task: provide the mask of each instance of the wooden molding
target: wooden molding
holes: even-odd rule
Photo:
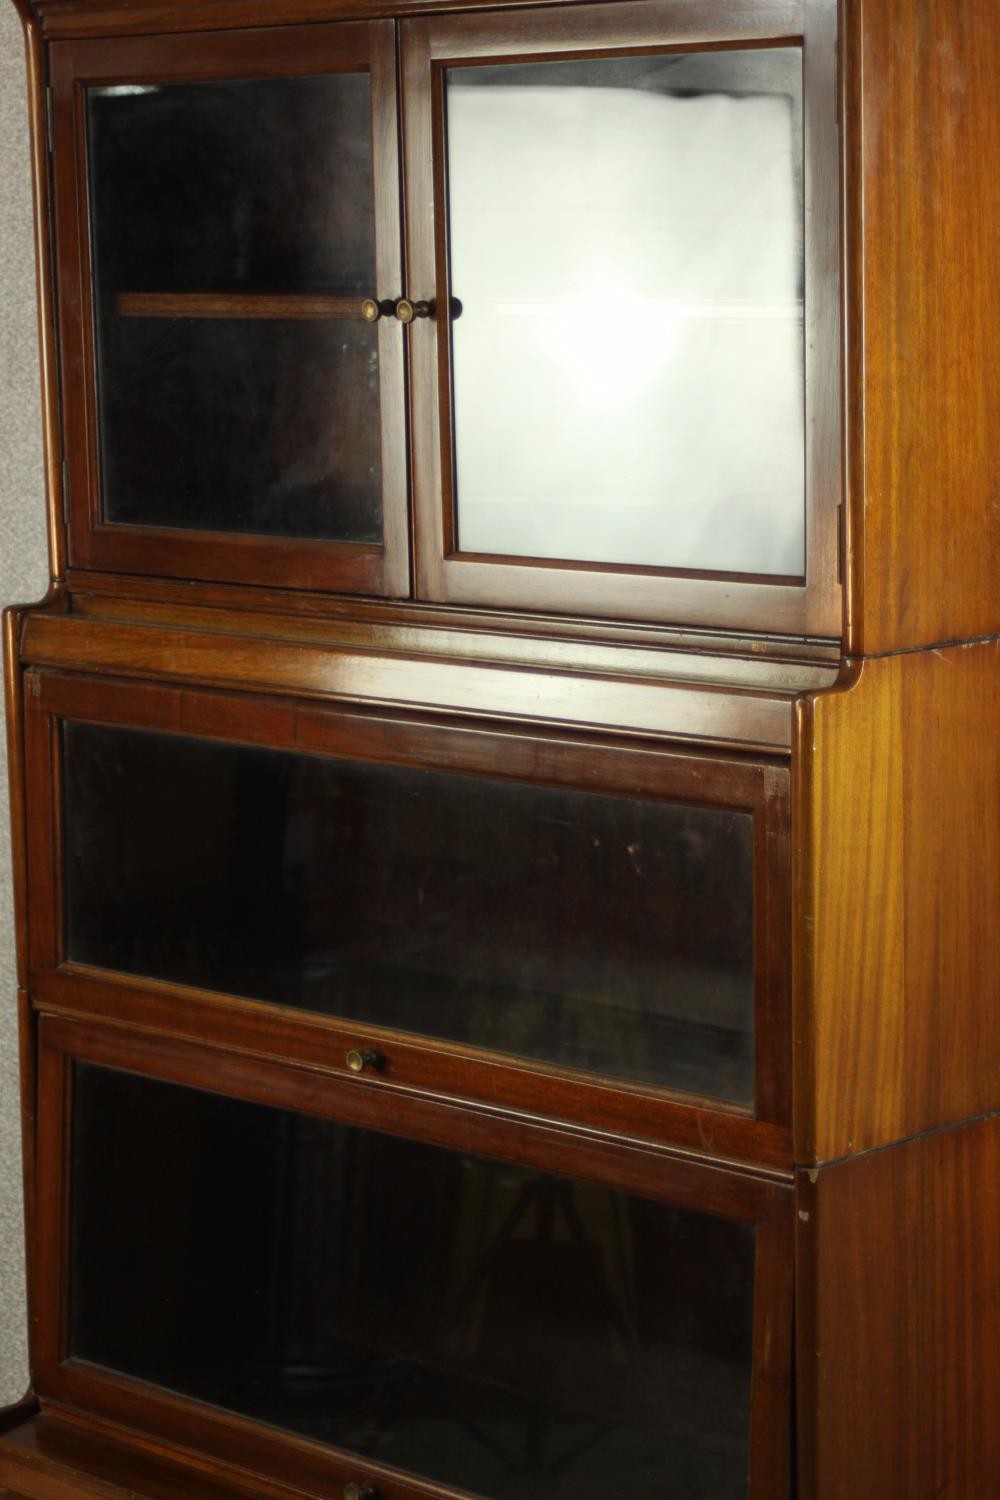
[[[22,636],[22,658],[30,664],[117,675],[414,708],[431,707],[438,712],[572,726],[714,744],[731,743],[773,754],[788,754],[795,691],[770,687],[737,689],[701,683],[598,677],[585,671],[519,668],[431,655],[349,647],[334,651],[327,645],[75,618],[31,615]]]
[[[272,0],[210,0],[194,9],[184,0],[17,0],[18,5],[37,17],[48,38],[160,33],[181,30],[200,30],[298,23],[339,19],[368,19],[398,15],[495,8],[495,0],[419,0],[288,0],[278,16]],[[661,5],[670,5],[678,26],[688,35],[711,37],[720,25],[753,27],[765,11],[772,34],[791,35],[801,31],[804,0],[738,0],[712,0],[699,6],[696,18],[686,0],[660,0]],[[520,11],[545,3],[545,0],[506,0],[505,10]]]

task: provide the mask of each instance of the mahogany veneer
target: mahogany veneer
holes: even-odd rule
[[[847,198],[845,222],[849,314],[846,320],[849,540],[848,650],[856,655],[911,650],[1000,632],[1000,510],[997,505],[1000,368],[995,349],[999,312],[996,185],[987,164],[1000,152],[1000,120],[994,83],[1000,69],[1000,37],[990,0],[909,2],[888,10],[876,0],[849,0],[844,12],[842,109]]]
[[[744,1361],[747,1394],[743,1500],[989,1500],[1000,1488],[1000,943],[1000,539],[995,160],[1000,139],[1000,36],[986,0],[770,0],[624,0],[616,5],[476,0],[15,0],[26,26],[52,588],[43,602],[6,611],[4,651],[13,834],[32,1392],[0,1417],[0,1500],[146,1500],[323,1497],[370,1483],[378,1500],[457,1500],[477,1494],[73,1357],[74,1089],[82,1065],[493,1163],[753,1232],[755,1248]],[[806,558],[803,580],[470,555],[456,551],[449,318],[419,318],[407,329],[389,314],[400,295],[450,308],[443,66],[767,46],[803,47]],[[618,798],[622,814],[646,797],[753,820],[754,1099],[749,1105],[532,1060],[506,1035],[490,1049],[74,961],[66,951],[64,723],[481,778]],[[385,547],[105,523],[102,509],[83,85],[307,74],[372,69],[378,286],[343,297],[338,287],[118,287],[115,315],[168,329],[175,318],[348,326],[365,295],[383,299],[378,329]],[[688,1380],[710,1368],[730,1266],[706,1255],[682,1258],[682,1328],[698,1330]],[[590,1239],[565,1221],[563,1241],[588,1246],[595,1302],[610,1289],[621,1353],[636,1279],[627,1236]],[[557,1219],[539,1206],[485,1260],[544,1241]],[[681,1479],[642,1477],[673,1500]],[[552,840],[553,889],[570,889]],[[734,872],[714,869],[721,911]],[[488,1234],[488,1205],[468,1222]]]
[[[799,1240],[799,1315],[802,1321],[798,1394],[803,1423],[800,1450],[802,1492],[819,1500],[839,1500],[857,1491],[901,1497],[947,1495],[969,1500],[993,1493],[1000,1464],[1000,1437],[995,1420],[1000,1375],[996,1336],[1000,1312],[1000,1119],[995,1117],[939,1132],[802,1175],[799,1217],[809,1216]]]
[[[834,1160],[1000,1109],[1000,945],[997,941],[1000,873],[1000,640],[851,662],[841,688],[800,699],[797,732],[797,817],[800,926],[798,1020],[797,1158],[802,1162]]]

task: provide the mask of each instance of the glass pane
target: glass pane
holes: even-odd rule
[[[73,961],[258,999],[744,1103],[753,1097],[753,827],[751,814],[390,766],[383,766],[70,723],[64,732],[64,880],[68,955]]]
[[[790,47],[455,68],[446,74],[452,291],[464,308],[453,330],[458,544],[463,551],[676,568],[800,576],[804,568],[803,210],[800,52]]]
[[[753,1226],[647,1201],[601,1187],[78,1063],[75,1071],[69,1349],[72,1356],[493,1500],[741,1500],[746,1495],[755,1240]]]
[[[375,244],[369,76],[347,73],[314,77],[95,87],[86,91],[104,519],[117,523],[373,542],[381,539],[378,360],[375,332],[360,320],[360,300],[375,292]]]
[[[378,355],[376,329],[364,322],[112,318],[105,327],[102,394],[102,469],[105,494],[116,498],[107,519],[120,523],[377,543],[381,540]]]

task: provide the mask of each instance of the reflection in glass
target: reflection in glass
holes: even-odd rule
[[[453,330],[458,544],[462,551],[691,569],[801,576],[804,566],[803,224],[800,51],[786,48],[452,68],[447,74],[451,284],[464,309]]]
[[[319,757],[73,723],[64,725],[63,883],[68,957],[75,962],[239,995],[746,1104],[753,1098],[753,819],[749,813]]]
[[[369,76],[347,73],[322,76],[155,85],[120,84],[86,90],[103,508],[105,521],[124,524],[377,543],[381,538],[378,357],[376,332],[359,320],[360,300],[375,290],[375,245]],[[192,301],[212,297],[212,312],[192,312]],[[280,310],[266,299],[287,299]]]
[[[381,540],[378,355],[376,330],[363,322],[112,317],[104,330],[101,396],[103,493],[115,499],[108,517],[118,523],[375,543]]]
[[[101,292],[371,294],[374,274],[374,237],[370,86],[366,72],[322,76],[95,87],[87,90],[92,232],[98,280]]]
[[[83,1064],[75,1065],[69,1350],[74,1357],[493,1500],[746,1500],[755,1239],[753,1226],[636,1198],[607,1188]]]

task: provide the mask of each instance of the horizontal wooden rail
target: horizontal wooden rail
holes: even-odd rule
[[[523,668],[514,671],[494,664],[351,646],[341,651],[303,641],[243,638],[219,632],[40,615],[29,615],[21,640],[22,659],[29,665],[200,684],[317,698],[512,719],[713,744],[730,743],[766,753],[787,754],[791,745],[793,692],[774,689],[735,690],[697,683],[603,678],[584,672]]]
[[[171,293],[127,292],[117,295],[117,312],[124,317],[225,319],[323,319],[362,320],[362,298],[318,295],[283,295],[236,293]]]

